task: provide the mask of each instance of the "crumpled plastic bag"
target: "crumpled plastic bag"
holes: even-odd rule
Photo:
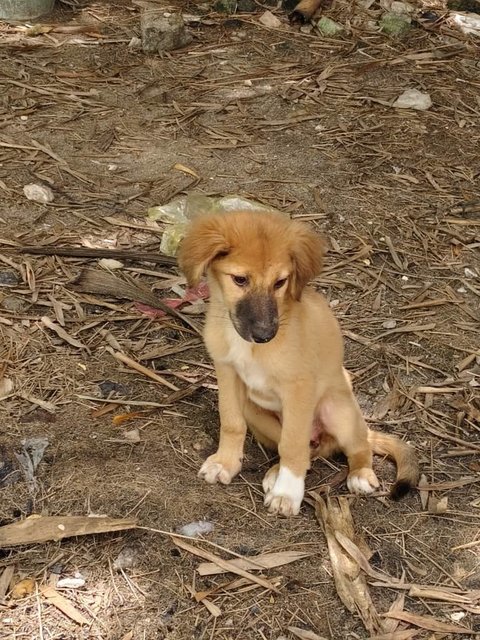
[[[193,193],[186,196],[181,196],[164,205],[151,207],[147,210],[147,215],[151,220],[160,221],[168,225],[162,237],[160,251],[166,255],[175,257],[181,240],[184,235],[188,222],[198,216],[213,213],[226,213],[237,210],[248,210],[265,212],[278,210],[236,195],[229,195],[221,197],[212,197]]]

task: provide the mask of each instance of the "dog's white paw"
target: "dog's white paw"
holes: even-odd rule
[[[198,472],[198,476],[204,480],[209,484],[214,484],[218,482],[229,485],[232,480],[241,470],[241,461],[236,462],[232,460],[223,460],[218,454],[214,454],[205,461]]]
[[[374,471],[370,468],[365,467],[357,470],[349,474],[347,478],[347,485],[350,492],[356,494],[369,494],[375,491],[379,486],[379,482]]]
[[[278,476],[279,470],[279,464],[276,464],[270,468],[266,473],[263,479],[262,484],[263,489],[265,494],[271,492],[274,486]]]
[[[299,513],[304,494],[304,489],[305,483],[303,477],[294,475],[287,467],[283,466],[275,465],[266,475],[263,481],[263,487],[265,491],[265,495],[264,504],[272,514],[278,514],[286,517],[296,515]]]

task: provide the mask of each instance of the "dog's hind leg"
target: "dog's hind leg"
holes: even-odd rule
[[[368,437],[369,431],[352,391],[347,386],[346,388],[327,391],[320,405],[320,414],[322,422],[325,426],[326,432],[334,438],[338,444],[338,448],[347,456],[349,468],[349,474],[347,478],[347,484],[350,491],[357,494],[367,494],[372,492],[380,485],[372,467],[372,449]]]
[[[281,435],[281,424],[279,420],[273,412],[265,410],[250,400],[246,400],[244,414],[249,429],[252,433],[257,441],[268,449],[275,451],[277,450]]]

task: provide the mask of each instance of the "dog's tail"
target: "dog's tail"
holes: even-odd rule
[[[393,459],[397,467],[397,478],[391,489],[390,495],[393,500],[398,500],[405,496],[417,483],[419,478],[420,473],[419,466],[416,454],[412,447],[395,436],[370,430],[368,438],[374,453],[388,456]]]

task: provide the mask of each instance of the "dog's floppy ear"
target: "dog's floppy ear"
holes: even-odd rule
[[[228,252],[228,245],[224,229],[223,219],[221,215],[201,215],[188,225],[186,234],[181,243],[178,255],[178,261],[180,268],[186,277],[187,281],[190,286],[197,285],[211,262],[220,255]]]
[[[305,224],[300,222],[293,222],[291,232],[291,240],[290,253],[293,264],[293,271],[290,282],[290,291],[295,300],[299,300],[302,292],[307,283],[321,272],[323,265],[323,259],[326,248],[324,239]]]

